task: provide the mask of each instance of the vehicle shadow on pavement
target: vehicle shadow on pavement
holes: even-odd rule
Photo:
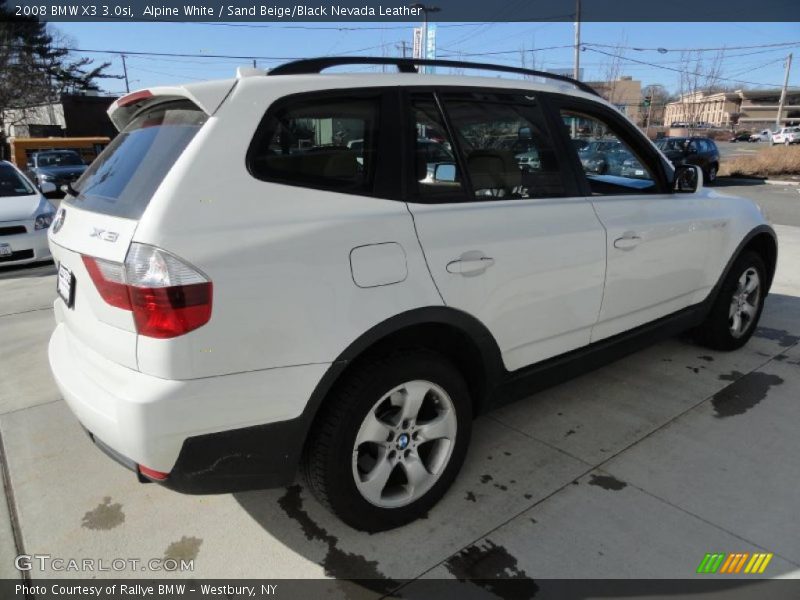
[[[713,183],[712,188],[738,187],[745,186],[760,186],[767,185],[763,179],[751,178],[743,178],[720,176]]]
[[[697,544],[742,545],[735,525],[696,518],[706,507],[704,498],[717,495],[705,473],[695,473],[692,467],[647,471],[648,485],[629,484],[606,470],[632,456],[646,464],[669,453],[649,454],[646,445],[659,436],[669,439],[679,421],[708,428],[711,440],[726,427],[763,429],[770,419],[786,419],[785,395],[800,389],[800,297],[771,293],[757,331],[746,347],[731,353],[714,352],[693,344],[688,336],[668,340],[476,419],[467,462],[449,492],[427,517],[400,529],[373,534],[355,531],[330,514],[299,481],[284,489],[236,493],[233,498],[267,533],[292,551],[321,567],[320,576],[360,581],[330,583],[352,594],[355,588],[366,597],[403,588],[400,596],[412,597],[436,582],[404,584],[418,577],[493,580],[567,576],[577,572],[578,562],[564,572],[564,559],[576,552],[597,563],[595,571],[602,572],[601,563],[620,577],[691,577],[695,574]],[[724,440],[707,452],[726,461],[718,467],[734,476],[741,514],[734,517],[746,520],[761,502],[765,475],[761,467],[752,477],[747,467],[763,464],[758,445],[741,447],[734,436],[735,451],[727,452]],[[647,490],[665,485],[676,477],[696,478],[691,516]],[[656,548],[650,558],[643,555],[629,571],[614,570],[621,553],[630,552],[644,534],[674,551],[667,562]],[[776,501],[789,497],[790,474],[778,468],[766,475]],[[742,536],[769,547],[772,531],[764,525],[765,541],[757,527]],[[777,400],[752,408],[772,392],[760,379],[784,383],[776,388]],[[534,589],[515,589],[513,597],[533,597]],[[552,517],[547,526],[540,523],[540,512]],[[495,594],[498,590],[484,586],[476,592]],[[790,570],[785,560],[773,569]],[[620,526],[607,533],[608,522]],[[717,485],[726,494],[724,480]]]
[[[54,263],[50,260],[45,262],[40,262],[23,265],[5,266],[0,265],[0,279],[43,277],[54,275],[56,271]]]

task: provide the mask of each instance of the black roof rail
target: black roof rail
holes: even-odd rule
[[[267,75],[288,75],[315,74],[332,67],[346,65],[395,65],[400,73],[418,73],[417,66],[436,66],[497,71],[540,77],[564,82],[573,85],[579,89],[592,95],[599,96],[598,92],[585,83],[564,75],[512,66],[438,59],[424,59],[397,57],[374,57],[351,56],[347,57],[322,57],[296,60],[282,64],[270,70]]]

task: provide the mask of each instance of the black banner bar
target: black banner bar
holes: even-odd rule
[[[48,21],[157,21],[260,22],[416,22],[424,19],[423,11],[410,0],[276,0],[252,1],[164,0],[153,2],[138,0],[7,0],[6,9],[14,15],[38,17]],[[778,22],[795,21],[798,17],[797,0],[705,0],[701,2],[682,0],[658,2],[644,0],[581,0],[581,21],[592,22]],[[516,0],[438,0],[426,4],[439,9],[428,14],[430,21],[443,22],[519,22],[574,21],[576,12],[577,0],[522,1]]]
[[[207,598],[223,598],[228,600],[261,599],[369,599],[373,598],[424,599],[457,598],[461,600],[495,598],[520,600],[648,597],[661,598],[678,597],[689,594],[707,594],[709,599],[740,600],[761,599],[779,600],[800,598],[800,580],[771,580],[710,576],[688,580],[624,580],[614,579],[588,580],[566,580],[518,578],[467,580],[449,579],[421,579],[409,581],[382,580],[286,579],[258,580],[136,579],[71,579],[23,581],[19,580],[0,580],[0,597],[4,600],[83,600],[89,598],[108,600],[127,600],[151,598],[197,600]]]

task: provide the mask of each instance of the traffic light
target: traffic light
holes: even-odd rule
[[[651,103],[652,97],[653,96],[649,95],[644,97],[644,101],[643,105],[646,107],[649,107]]]

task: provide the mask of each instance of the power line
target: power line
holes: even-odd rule
[[[590,46],[612,48],[639,51],[654,51],[662,53],[667,52],[696,52],[719,51],[748,49],[763,48],[775,48],[800,45],[800,41],[793,41],[789,42],[785,42],[744,46],[730,46],[711,48],[666,48],[662,47],[652,48],[647,48],[627,46],[620,46],[608,44],[592,43],[583,43],[582,46]]]
[[[652,67],[684,74],[690,73],[688,71],[666,66],[630,58],[628,58],[593,48],[585,48],[586,50],[612,57],[616,59],[646,65]],[[760,83],[743,80],[732,79],[723,77],[716,77],[715,79],[722,81],[727,81],[752,85],[779,87],[777,84]]]
[[[511,54],[519,54],[520,50],[519,48],[511,50],[507,50],[488,52],[480,52],[466,53],[455,49],[445,48],[441,48],[451,54],[443,54],[442,57],[449,56],[485,56]],[[566,45],[560,45],[540,48],[530,49],[529,52],[536,52],[555,49],[572,48],[574,44],[568,44]]]
[[[144,56],[188,58],[200,58],[221,59],[250,60],[254,59],[259,60],[273,61],[282,60],[295,60],[307,57],[299,56],[270,56],[248,55],[231,55],[196,53],[178,53],[123,50],[93,49],[70,47],[52,47],[51,50],[65,50],[63,51],[97,54],[136,56]],[[18,45],[0,44],[0,47],[25,51],[26,47]],[[348,54],[352,52],[357,52],[380,47],[380,45],[360,49],[344,51],[343,54]]]

